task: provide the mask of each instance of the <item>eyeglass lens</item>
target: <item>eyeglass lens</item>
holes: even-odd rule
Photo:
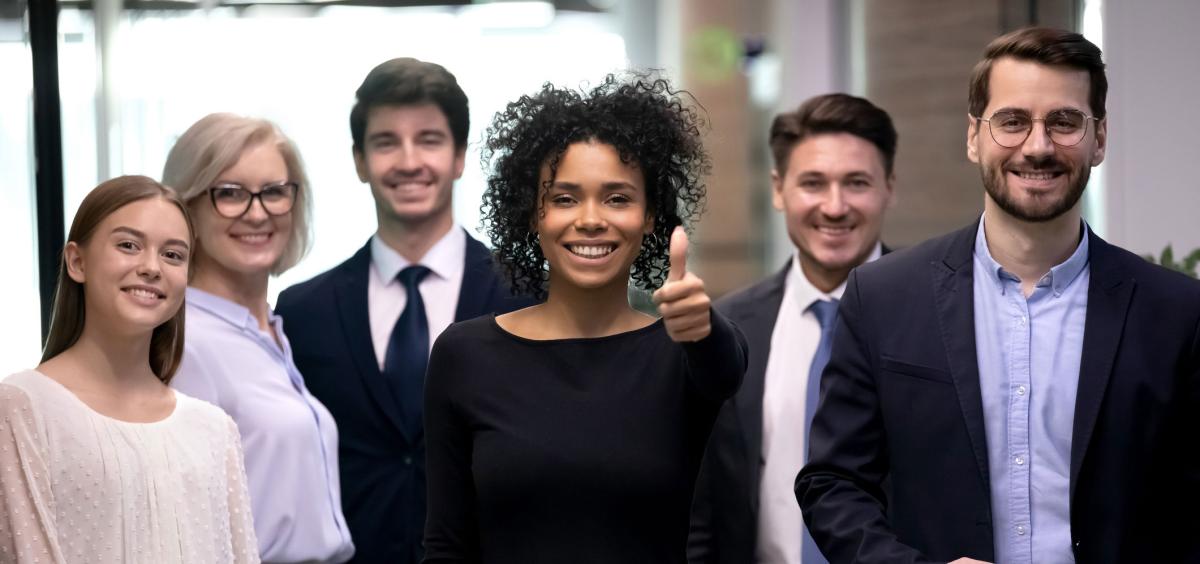
[[[1013,111],[996,112],[988,121],[993,139],[1002,146],[1011,148],[1022,144],[1028,137],[1035,121],[1042,121],[1052,142],[1061,146],[1074,146],[1081,141],[1086,131],[1088,116],[1081,111],[1068,109],[1052,111],[1043,118],[1032,118],[1028,113]]]
[[[239,217],[248,211],[254,198],[258,198],[266,212],[271,215],[282,215],[288,213],[294,205],[295,194],[298,187],[294,183],[264,186],[261,191],[254,193],[240,186],[232,185],[221,185],[211,188],[212,200],[217,212],[221,215],[230,218]]]

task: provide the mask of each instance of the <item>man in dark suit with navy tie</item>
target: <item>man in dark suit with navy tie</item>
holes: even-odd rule
[[[741,327],[750,345],[748,370],[740,392],[722,408],[709,441],[694,498],[688,553],[690,564],[820,564],[822,558],[809,537],[802,536],[803,522],[793,491],[794,479],[804,461],[805,434],[817,396],[817,381],[828,356],[836,308],[850,270],[884,253],[880,238],[885,212],[892,202],[897,135],[889,115],[865,99],[843,94],[828,94],[807,100],[798,109],[777,115],[769,133],[774,162],[772,177],[774,206],[784,214],[787,230],[795,251],[785,267],[764,281],[717,301],[716,307]]]
[[[973,225],[858,268],[849,278],[810,436],[809,461],[798,477],[795,490],[810,532],[831,562],[882,563],[946,562],[1061,563],[1200,562],[1200,454],[1195,438],[1200,425],[1200,282],[1154,265],[1099,238],[1081,218],[1080,202],[1091,168],[1102,163],[1107,145],[1106,78],[1100,50],[1078,33],[1031,27],[994,39],[972,75],[966,124],[967,157],[981,167],[985,212]]]
[[[450,323],[525,306],[529,302],[514,298],[494,271],[490,251],[453,222],[451,203],[454,182],[463,172],[469,123],[468,101],[453,75],[438,65],[408,58],[392,59],[373,68],[359,88],[350,117],[354,161],[360,180],[369,185],[375,201],[378,231],[353,257],[328,271],[281,293],[277,308],[293,348],[295,361],[309,388],[331,411],[339,427],[340,480],[344,512],[356,549],[355,561],[418,564],[426,509],[425,451],[422,412],[425,368],[431,343]]]

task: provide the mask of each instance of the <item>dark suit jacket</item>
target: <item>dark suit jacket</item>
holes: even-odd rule
[[[688,548],[688,559],[691,564],[747,564],[755,561],[761,475],[763,397],[766,371],[772,335],[792,265],[790,259],[781,270],[760,282],[717,300],[714,306],[742,330],[749,345],[748,367],[741,390],[723,406],[714,425],[700,470],[693,502]],[[887,255],[891,251],[884,245],[882,252]]]
[[[426,509],[425,448],[423,430],[404,427],[398,407],[378,368],[369,325],[367,287],[371,259],[369,242],[347,261],[310,280],[281,292],[276,310],[284,319],[284,330],[291,343],[296,364],[310,390],[333,414],[339,429],[339,461],[343,509],[356,549],[355,562],[418,563],[421,557],[421,544]],[[494,271],[490,250],[468,235],[463,280],[455,316],[457,322],[493,312],[507,312],[533,303],[513,297]]]
[[[964,556],[992,562],[994,553],[986,439],[974,333],[972,253],[978,224],[858,268],[851,276],[843,300],[831,359],[822,380],[821,401],[811,430],[809,461],[796,480],[796,493],[812,536],[831,562],[891,563],[945,561]],[[1150,264],[1088,232],[1090,281],[1071,449],[1070,498],[1071,533],[1076,562],[1200,562],[1200,452],[1195,438],[1200,428],[1200,283]]]

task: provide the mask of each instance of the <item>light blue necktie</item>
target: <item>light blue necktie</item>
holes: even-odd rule
[[[820,339],[810,367],[806,391],[806,406],[804,431],[805,447],[804,460],[807,461],[811,424],[819,401],[821,375],[829,359],[833,341],[833,334],[837,319],[838,300],[815,300],[809,308],[815,316],[821,328]],[[828,564],[826,560],[809,534],[807,527],[802,526],[802,541],[801,564]]]

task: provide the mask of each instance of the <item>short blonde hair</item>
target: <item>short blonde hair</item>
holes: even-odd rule
[[[286,164],[289,180],[299,185],[297,199],[292,210],[292,229],[287,246],[269,273],[279,275],[298,263],[309,250],[311,239],[311,190],[298,149],[290,139],[273,123],[265,119],[246,117],[228,113],[213,113],[199,120],[180,136],[170,151],[163,172],[163,183],[175,188],[188,206],[194,206],[224,171],[236,164],[246,150],[264,143],[271,143],[278,149]],[[204,251],[198,244],[193,254]]]

